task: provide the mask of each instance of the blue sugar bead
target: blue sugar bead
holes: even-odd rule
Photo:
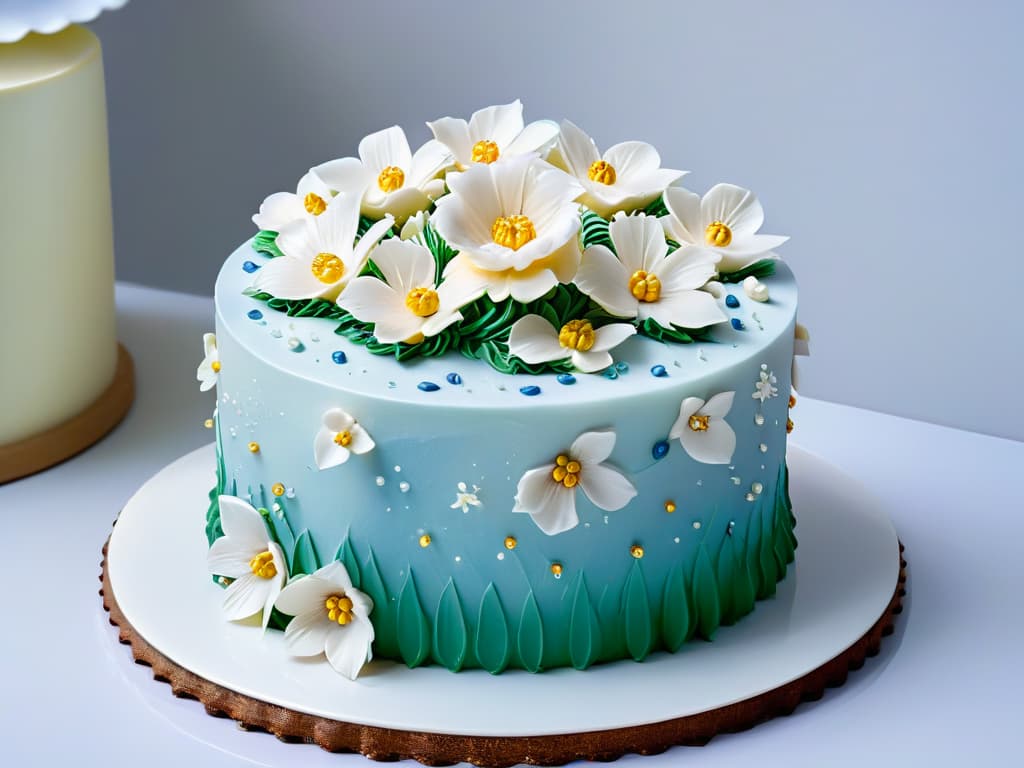
[[[669,375],[664,365],[656,365],[651,368],[651,374],[655,377],[660,377],[658,378],[666,377]]]
[[[576,383],[576,377],[571,374],[567,373],[562,373],[557,375],[556,379],[560,384],[565,385],[572,385]]]
[[[732,308],[738,308],[740,305],[740,300],[734,295],[730,294],[726,296],[725,303],[727,307]]]
[[[617,379],[619,375],[614,366],[610,366],[602,371],[602,376],[611,380]]]
[[[541,394],[541,388],[536,385],[529,385],[520,388],[520,392],[526,396],[535,396]]]
[[[446,379],[450,384],[455,385],[462,385],[462,378],[459,374],[455,372],[447,373]]]
[[[248,318],[254,320],[258,320],[262,319],[263,315],[261,311],[257,309],[252,309],[247,314]]]
[[[619,362],[614,364],[615,369],[618,373],[623,374],[628,373],[629,369],[628,363],[624,362]]]
[[[427,381],[423,381],[417,384],[417,388],[425,392],[432,392],[437,391],[441,388],[439,385],[433,382]]]
[[[252,273],[256,271],[260,268],[256,263],[247,260],[243,263],[242,268],[246,273]]]
[[[669,443],[664,440],[656,442],[652,448],[652,455],[655,460],[659,460],[665,457],[669,451]]]
[[[333,352],[331,357],[334,363],[339,364],[345,364],[347,361],[347,356],[344,351],[339,350]]]
[[[744,330],[745,326],[741,320],[737,318],[732,318],[730,322],[733,328],[737,330]]]

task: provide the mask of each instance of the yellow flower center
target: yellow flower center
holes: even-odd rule
[[[353,609],[353,603],[351,599],[343,595],[332,595],[325,600],[325,609],[328,619],[332,622],[336,622],[340,625],[345,625],[351,622],[354,618]]]
[[[342,447],[346,447],[352,443],[352,436],[348,429],[335,434],[333,439],[336,444]]]
[[[581,463],[571,458],[565,454],[560,454],[556,459],[556,465],[552,471],[552,478],[554,482],[562,484],[565,488],[573,488],[579,483],[579,475],[582,469]]]
[[[688,420],[688,425],[691,430],[697,432],[703,432],[708,430],[710,416],[706,415],[692,414]]]
[[[489,164],[498,160],[500,152],[498,146],[495,142],[488,140],[482,140],[475,143],[471,152],[471,158],[473,162]]]
[[[404,185],[405,175],[402,169],[396,166],[386,166],[380,173],[377,180],[378,187],[385,193],[390,193],[401,188]]]
[[[506,217],[502,216],[495,219],[491,231],[493,242],[516,251],[527,243],[536,238],[537,234],[533,223],[526,215],[518,214]]]
[[[265,551],[258,554],[251,559],[249,563],[250,568],[253,574],[264,579],[269,579],[277,576],[277,571],[273,559],[273,554],[269,551]]]
[[[660,297],[661,283],[657,276],[650,274],[643,270],[638,270],[631,275],[628,284],[628,289],[633,296],[640,301],[645,302],[653,302],[658,301]]]
[[[221,364],[219,360],[215,360],[211,362],[211,368],[215,373],[219,373],[221,369]]]
[[[318,216],[326,210],[327,202],[321,197],[315,193],[311,192],[305,195],[303,202],[306,211],[314,216]]]
[[[581,351],[587,351],[593,347],[595,340],[595,332],[589,320],[572,320],[562,326],[558,336],[559,343],[563,348]]]
[[[425,287],[419,287],[408,292],[405,302],[407,307],[411,312],[419,317],[427,317],[431,316],[437,312],[439,308],[439,298],[437,293],[434,289]]]
[[[716,220],[707,226],[705,233],[705,238],[706,244],[719,247],[724,247],[729,245],[732,239],[732,234],[731,230],[727,225],[720,221]]]
[[[592,163],[588,170],[588,178],[592,181],[606,185],[613,185],[616,181],[616,172],[613,166],[609,163],[603,160],[597,160]]]
[[[341,259],[333,253],[317,253],[312,262],[310,268],[313,275],[320,281],[325,284],[332,284],[340,280],[345,271],[345,266]]]

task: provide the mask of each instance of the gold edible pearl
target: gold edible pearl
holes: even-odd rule
[[[665,502],[664,507],[666,513],[674,513],[676,510],[676,505],[673,501],[669,500]]]
[[[517,539],[511,536],[507,536],[504,541],[504,545],[507,550],[514,550],[517,545]]]
[[[283,484],[279,483],[272,484],[271,490],[273,495],[279,497],[285,494],[285,488]]]
[[[563,566],[559,563],[551,563],[550,569],[551,573],[556,577],[561,576],[563,570]]]
[[[787,423],[786,428],[787,434],[791,433],[793,431],[794,427],[794,423],[791,419],[787,418]]]
[[[209,418],[205,420],[203,424],[206,429],[212,429],[214,425],[214,420]]]
[[[254,454],[260,452],[260,446],[258,442],[253,441],[248,443],[248,450]]]
[[[788,407],[792,409],[795,405],[797,401],[796,402],[796,397],[791,394],[789,398],[789,403]]]
[[[419,537],[419,544],[422,548],[426,548],[430,545],[432,540],[430,534],[424,534]]]
[[[644,550],[642,546],[635,544],[630,547],[630,553],[634,558],[639,559],[644,556]]]
[[[211,364],[211,368],[215,373],[219,373],[221,369],[221,364],[219,360],[214,360]]]

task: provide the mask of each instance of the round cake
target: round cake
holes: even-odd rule
[[[293,193],[271,195],[254,218],[260,232],[228,258],[216,283],[216,335],[208,334],[198,376],[204,389],[216,386],[217,483],[207,515],[211,574],[225,589],[224,616],[282,629],[292,654],[324,657],[336,671],[353,678],[370,657],[490,672],[577,667],[671,650],[737,620],[775,590],[796,548],[785,463],[795,345],[797,294],[792,274],[771,251],[786,238],[758,233],[764,215],[754,194],[722,183],[701,197],[679,185],[684,172],[661,168],[657,151],[642,142],[623,142],[603,152],[573,123],[523,122],[520,102],[477,111],[468,121],[446,118],[428,124],[436,137],[414,153],[397,126],[367,137],[353,156],[312,168]]]

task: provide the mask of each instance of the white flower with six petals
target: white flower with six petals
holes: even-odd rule
[[[710,293],[700,290],[715,273],[713,257],[705,252],[679,249],[669,255],[663,231],[658,219],[652,216],[616,214],[609,226],[609,234],[618,257],[604,245],[593,245],[585,250],[574,283],[611,314],[621,317],[635,318],[640,322],[650,318],[663,327],[702,328],[728,319]]]
[[[638,494],[636,488],[622,473],[603,462],[610,456],[616,441],[614,431],[594,431],[582,433],[565,453],[561,453],[549,464],[527,471],[519,481],[513,511],[530,514],[537,526],[548,535],[555,535],[574,528],[579,522],[575,503],[577,487],[581,488],[589,500],[600,509],[611,512],[620,509]]]
[[[446,266],[444,276],[454,292],[470,301],[486,293],[496,302],[511,297],[520,303],[538,299],[559,283],[571,282],[579,264],[580,254],[577,234],[580,227],[579,209],[575,201],[583,189],[571,176],[528,154],[490,165],[476,165],[465,172],[448,177],[450,193],[439,199],[431,221],[435,229],[458,253]]]
[[[473,113],[469,120],[446,117],[427,123],[436,138],[450,150],[458,167],[462,169],[478,163],[490,164],[499,160],[525,154],[542,153],[554,145],[558,135],[558,124],[545,120],[537,121],[524,126],[522,102],[517,100],[509,104],[489,106]]]
[[[314,455],[317,467],[322,470],[334,467],[346,462],[352,453],[364,454],[375,448],[375,443],[368,433],[351,415],[339,408],[332,408],[324,413],[321,427],[314,439]]]
[[[651,145],[637,141],[623,142],[610,147],[602,156],[592,138],[570,121],[563,119],[559,139],[559,152],[564,168],[581,183],[585,190],[581,203],[605,218],[619,211],[631,212],[643,208],[655,200],[671,184],[684,175],[687,171],[660,168],[660,155]]]
[[[373,609],[373,602],[367,595],[353,587],[349,574],[341,562],[334,561],[311,574],[293,580],[280,592],[275,607],[280,611],[293,617],[285,629],[285,644],[292,655],[302,657],[318,656],[323,653],[335,671],[351,680],[355,680],[363,666],[372,659],[372,645],[374,638],[374,629],[369,617]]]
[[[215,334],[206,332],[203,336],[204,358],[197,369],[197,379],[200,383],[200,391],[207,391],[217,384],[221,367]]]
[[[361,191],[361,213],[373,219],[378,219],[390,214],[400,225],[410,216],[429,207],[433,201],[444,192],[444,180],[436,177],[453,160],[446,146],[435,140],[428,141],[413,154],[404,131],[397,125],[364,137],[359,143],[358,158],[343,158],[316,166],[313,170],[329,187],[340,190],[357,189]]]
[[[453,293],[451,284],[446,281],[438,285],[435,281],[436,264],[433,256],[427,248],[415,242],[392,238],[380,244],[374,251],[373,261],[384,276],[384,281],[369,275],[353,278],[339,296],[336,303],[362,322],[374,323],[374,335],[379,342],[386,344],[401,342],[416,343],[426,337],[432,337],[463,318],[458,308],[465,303],[464,298]]]
[[[232,621],[246,619],[262,611],[262,626],[266,628],[270,619],[271,609],[287,577],[287,564],[281,547],[269,538],[265,521],[258,511],[249,504],[234,496],[220,495],[219,500],[220,520],[224,535],[213,542],[207,554],[208,568],[212,574],[229,578],[233,580],[226,589],[222,608],[225,619]]]
[[[694,248],[713,253],[717,263],[717,271],[721,273],[734,272],[748,266],[788,240],[788,236],[757,234],[764,220],[763,208],[752,191],[730,184],[720,183],[711,188],[702,198],[695,193],[680,187],[669,187],[664,194],[664,203],[670,214],[661,219],[667,236],[681,245],[681,250]]]
[[[592,373],[608,367],[614,361],[608,351],[636,333],[635,327],[626,323],[616,323],[594,329],[588,320],[571,320],[558,330],[540,315],[530,314],[519,319],[511,326],[508,344],[510,353],[531,364],[557,361],[570,359],[575,368],[586,373]]]
[[[706,402],[700,398],[688,397],[682,401],[678,417],[673,425],[669,434],[670,439],[678,439],[685,450],[696,461],[709,464],[729,464],[736,446],[736,434],[725,419],[733,403],[735,392],[730,391],[715,395]]]
[[[469,491],[466,483],[461,481],[457,483],[457,491],[455,500],[450,506],[451,509],[460,509],[464,513],[468,513],[470,506],[481,506],[482,504],[477,494],[480,489],[478,485],[473,485],[473,490]]]
[[[343,193],[338,195],[321,215],[292,222],[280,231],[275,243],[284,256],[272,259],[257,272],[253,285],[257,289],[283,299],[335,298],[345,285],[361,271],[371,250],[394,223],[389,217],[378,221],[356,242],[359,216],[359,199],[355,194]]]

